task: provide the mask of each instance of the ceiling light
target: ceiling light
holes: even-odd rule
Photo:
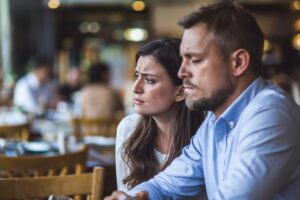
[[[300,50],[300,34],[299,33],[295,35],[292,40],[293,47],[297,50]]]
[[[60,0],[49,0],[48,3],[48,7],[51,9],[55,9],[59,7],[60,5]]]
[[[148,33],[145,29],[141,28],[129,28],[125,30],[123,34],[125,39],[129,41],[139,42],[140,41],[146,40],[148,36]]]
[[[135,11],[141,11],[145,9],[145,3],[142,1],[141,1],[137,0],[139,1],[134,1],[132,4],[132,9]]]
[[[292,9],[295,10],[300,10],[300,1],[298,0],[296,0],[292,2],[291,5]]]

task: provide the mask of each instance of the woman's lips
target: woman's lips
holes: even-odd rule
[[[139,99],[135,98],[134,100],[134,104],[137,105],[141,105],[145,102]]]

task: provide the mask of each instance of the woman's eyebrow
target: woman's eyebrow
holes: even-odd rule
[[[149,76],[158,77],[160,76],[148,73],[139,73],[143,76]]]
[[[135,74],[141,74],[143,76],[148,76],[159,77],[159,75],[155,75],[150,73],[141,72],[137,71],[135,71]]]

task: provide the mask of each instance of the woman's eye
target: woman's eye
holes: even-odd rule
[[[149,84],[154,84],[156,82],[154,80],[150,79],[146,79],[146,82]]]
[[[138,78],[138,74],[135,74],[134,76],[134,80],[137,80]]]

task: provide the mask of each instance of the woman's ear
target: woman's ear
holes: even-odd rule
[[[179,102],[184,100],[186,97],[184,91],[183,86],[179,86],[177,90],[177,93],[175,97],[175,102]]]
[[[250,66],[249,67],[250,56],[248,51],[244,49],[238,49],[233,53],[231,59],[232,57],[232,74],[235,76],[239,76],[243,74]]]

